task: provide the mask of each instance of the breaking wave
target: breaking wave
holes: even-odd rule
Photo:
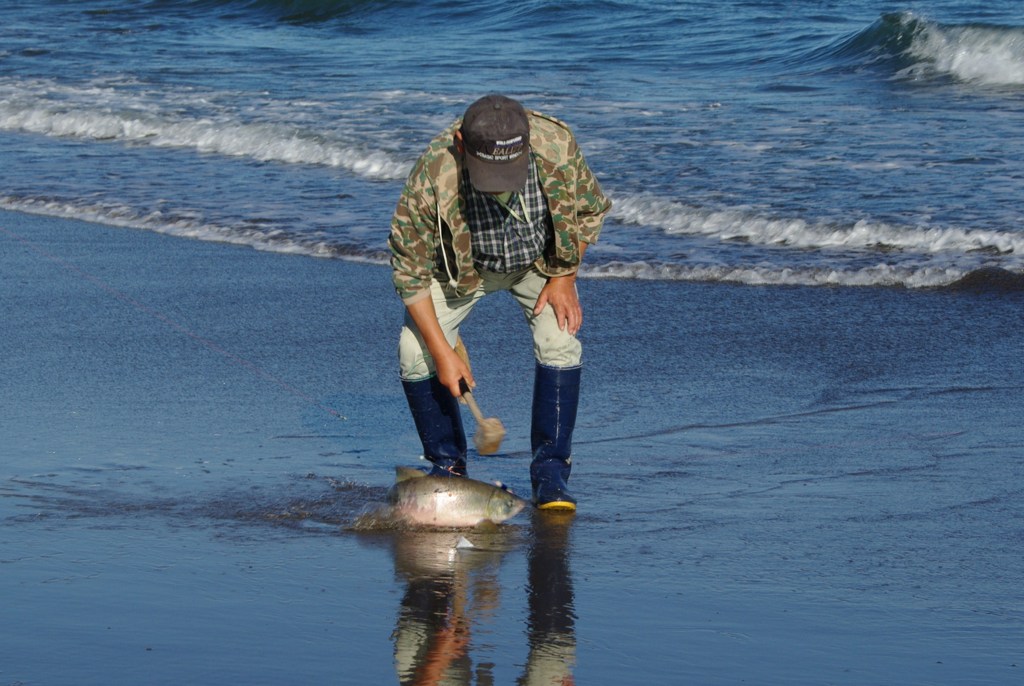
[[[0,196],[0,209],[66,219],[73,219],[116,227],[144,230],[189,239],[238,245],[268,252],[383,264],[388,260],[384,250],[375,250],[322,235],[315,235],[287,230],[255,220],[240,220],[233,223],[213,223],[193,214],[161,212],[140,213],[132,208],[117,204],[90,204],[57,199],[37,199]]]
[[[932,21],[910,12],[885,14],[868,28],[811,54],[812,59],[836,59],[855,66],[887,65],[895,77],[918,80],[949,79],[983,85],[1003,86],[1024,85],[1024,27],[977,24],[944,24]]]
[[[976,268],[955,264],[940,265],[887,263],[880,258],[865,267],[838,263],[833,268],[817,265],[787,266],[767,262],[753,265],[701,264],[694,260],[674,263],[649,259],[616,259],[595,260],[583,269],[583,277],[671,281],[716,282],[763,286],[808,286],[924,288],[951,287],[963,290],[1024,290],[1024,273],[986,266]],[[253,220],[230,223],[213,223],[193,215],[162,212],[141,213],[129,207],[113,204],[99,205],[52,199],[34,199],[0,196],[0,209],[99,223],[109,226],[145,230],[184,238],[237,245],[265,251],[385,265],[389,256],[384,249],[346,242],[335,237],[290,231]],[[686,222],[690,232],[729,240],[745,225],[745,232],[759,240],[767,240],[788,225],[790,231],[809,232],[804,222],[777,222],[749,217],[744,221],[740,212],[713,212],[691,209],[681,213],[693,216],[684,222],[678,218],[663,225],[666,230],[679,229]],[[617,221],[639,214],[633,199],[625,199]],[[833,242],[837,245],[869,245],[867,240],[856,239]],[[924,245],[939,245],[949,241],[924,241]],[[972,237],[965,244],[975,245],[978,241]]]
[[[641,280],[716,282],[758,286],[810,286],[930,288],[947,286],[966,278],[965,270],[956,267],[936,268],[913,268],[882,264],[861,268],[792,267],[764,266],[741,267],[725,265],[689,265],[642,262],[610,262],[585,269],[585,276],[597,278],[617,278]]]
[[[288,123],[269,121],[246,121],[226,108],[211,103],[217,94],[172,95],[165,93],[150,94],[134,92],[112,86],[68,86],[48,81],[26,81],[4,78],[0,83],[0,130],[12,131],[95,141],[114,141],[136,145],[193,149],[199,152],[244,157],[263,162],[320,165],[341,168],[359,176],[375,180],[396,180],[405,178],[411,162],[357,140],[365,137],[343,132],[325,133]]]
[[[1024,234],[1000,231],[943,227],[906,227],[861,220],[850,224],[814,223],[799,219],[775,219],[740,210],[713,210],[691,207],[678,202],[639,195],[616,200],[614,216],[624,223],[657,227],[668,235],[701,235],[724,241],[735,241],[750,244],[814,250],[831,249],[850,249],[886,252],[903,251],[925,254],[948,252],[959,253],[1024,254]]]

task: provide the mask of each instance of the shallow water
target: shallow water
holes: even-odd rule
[[[0,235],[5,310],[0,424],[5,446],[0,482],[0,578],[6,600],[0,636],[0,680],[9,683],[410,683],[446,668],[456,683],[511,683],[568,664],[577,683],[1010,683],[1020,670],[1022,633],[1020,408],[1022,312],[1016,295],[967,292],[739,287],[652,282],[638,302],[635,283],[584,281],[586,371],[572,482],[583,504],[570,523],[523,513],[495,532],[465,533],[477,550],[456,551],[450,533],[353,532],[355,518],[384,499],[394,464],[415,464],[418,448],[392,367],[397,312],[378,305],[390,295],[386,269],[183,241],[158,235],[6,213]],[[464,332],[479,383],[477,400],[510,429],[500,456],[472,460],[472,475],[526,489],[530,361],[524,324],[505,313],[515,306],[500,298],[483,302]]]

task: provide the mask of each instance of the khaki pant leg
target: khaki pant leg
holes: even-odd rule
[[[399,339],[399,359],[401,379],[414,382],[436,375],[436,366],[418,329],[407,312]],[[482,288],[469,296],[458,298],[449,297],[439,282],[435,281],[431,283],[431,296],[438,321],[449,344],[454,347],[457,339],[459,326],[465,319],[477,301],[484,296],[486,291]]]
[[[562,368],[580,366],[582,356],[582,345],[575,335],[559,328],[552,306],[547,304],[540,314],[535,316],[533,310],[541,292],[548,279],[533,268],[517,274],[509,290],[520,305],[531,328],[534,342],[534,352],[537,362],[546,366]]]

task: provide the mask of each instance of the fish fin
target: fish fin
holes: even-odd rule
[[[412,479],[425,477],[426,473],[418,469],[412,468],[410,467],[398,466],[395,468],[396,474],[396,483],[400,483]]]
[[[515,495],[511,488],[506,484],[496,479],[493,483],[496,487],[510,494]]]

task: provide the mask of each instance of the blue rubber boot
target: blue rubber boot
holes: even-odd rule
[[[581,367],[558,368],[537,364],[536,369],[532,413],[531,441],[533,452],[533,459],[530,469],[534,504],[540,509],[561,510],[576,510],[576,500],[568,491],[567,483],[571,469],[571,444],[577,413]]]
[[[467,476],[466,457],[467,443],[460,412],[458,400],[434,376],[428,379],[413,381],[401,380],[416,428],[422,443],[425,458],[432,463],[431,476]]]

